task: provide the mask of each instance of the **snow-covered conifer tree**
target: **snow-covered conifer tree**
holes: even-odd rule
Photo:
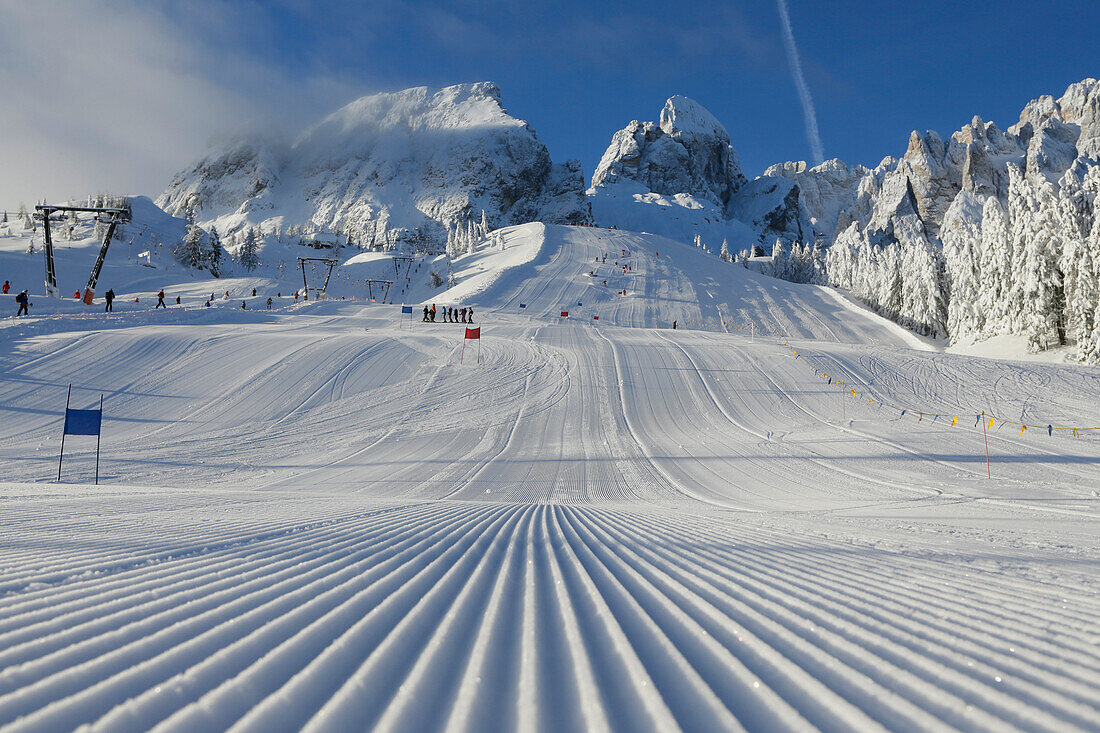
[[[253,228],[246,228],[243,240],[237,252],[237,262],[248,271],[254,271],[259,264],[257,235]]]
[[[221,277],[221,268],[225,253],[216,226],[211,226],[208,241],[208,247],[205,254],[205,266],[211,273],[215,277]]]
[[[1005,299],[1011,284],[1011,252],[1009,241],[1007,218],[1004,208],[996,197],[991,196],[984,200],[977,268],[981,275],[976,302],[978,311],[983,317],[980,335],[989,336],[1007,332]]]
[[[727,237],[723,239],[720,251],[720,259],[726,262],[733,261],[729,250],[728,241]]]
[[[1023,329],[1028,338],[1028,348],[1033,351],[1043,350],[1051,345],[1064,342],[1064,330],[1062,326],[1062,275],[1057,266],[1057,227],[1056,210],[1053,187],[1045,180],[1040,186],[1028,228],[1029,235],[1024,241],[1024,250],[1021,276],[1019,284],[1023,313]]]
[[[186,267],[194,269],[201,269],[204,263],[203,232],[197,225],[192,223],[187,225],[187,229],[185,234],[172,250],[177,261]]]
[[[788,279],[788,261],[784,242],[778,237],[772,247],[771,258],[771,273],[773,277],[784,279]]]

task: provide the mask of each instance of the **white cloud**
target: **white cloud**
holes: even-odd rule
[[[347,88],[327,80],[287,80],[233,44],[234,30],[242,20],[241,13],[224,5],[208,4],[184,22],[173,18],[168,5],[102,0],[26,3],[0,0],[0,179],[0,209],[43,198],[58,200],[102,190],[157,195],[171,174],[196,157],[212,134],[258,116],[271,115],[278,99],[296,98],[299,104],[286,106],[299,111],[313,103],[328,104],[346,96]]]

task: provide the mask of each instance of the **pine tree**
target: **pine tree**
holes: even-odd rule
[[[490,232],[490,227],[485,210],[483,208],[481,215],[479,235],[479,239],[487,238]]]
[[[727,238],[723,238],[720,253],[720,259],[726,262],[731,262],[732,258],[730,254]]]
[[[185,234],[172,250],[177,261],[186,267],[193,269],[201,269],[204,261],[203,242],[203,232],[196,224],[188,224]]]
[[[21,202],[18,209],[17,218],[23,221],[23,229],[31,229],[33,225],[32,220],[25,204]]]
[[[881,283],[877,298],[881,312],[891,319],[896,320],[900,318],[903,301],[903,292],[900,249],[898,245],[892,244],[882,249],[880,260],[882,276]]]
[[[1027,235],[1024,239],[1024,249],[1018,286],[1023,310],[1023,329],[1028,338],[1028,349],[1034,351],[1044,350],[1051,342],[1059,343],[1063,340],[1060,332],[1062,297],[1062,279],[1056,265],[1057,220],[1055,216],[1054,193],[1049,183],[1043,181],[1037,199],[1033,199],[1031,215],[1028,220]]]
[[[212,225],[210,231],[208,239],[209,244],[205,254],[205,266],[214,277],[221,277],[221,266],[225,256],[225,252],[216,227]]]
[[[777,238],[772,248],[771,259],[771,276],[781,279],[788,279],[788,262],[784,243],[781,239]]]
[[[5,209],[2,216],[2,220],[0,220],[0,223],[7,224],[9,220],[8,217],[6,210]]]
[[[237,262],[249,272],[254,271],[259,265],[257,234],[253,228],[246,228],[244,238],[237,252]]]

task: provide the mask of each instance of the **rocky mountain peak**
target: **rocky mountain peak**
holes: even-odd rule
[[[592,185],[594,189],[628,181],[639,184],[647,191],[670,196],[686,194],[724,206],[745,181],[736,152],[730,144],[729,134],[717,119],[699,103],[686,97],[675,96],[668,99],[660,114],[660,123],[634,121],[614,135],[593,176]]]
[[[193,207],[201,223],[216,223],[223,232],[246,226],[301,226],[308,232],[340,234],[357,243],[380,247],[444,243],[449,228],[486,214],[493,227],[539,220],[551,223],[586,223],[591,217],[578,161],[555,166],[545,146],[525,121],[509,116],[502,107],[500,89],[491,82],[456,85],[437,90],[421,87],[361,97],[311,125],[291,144],[275,148],[248,139],[214,148],[195,165],[175,176],[157,203],[168,211],[181,212]]]

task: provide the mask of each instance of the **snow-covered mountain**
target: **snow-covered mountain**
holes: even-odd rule
[[[1007,335],[1024,335],[1032,351],[1071,344],[1081,359],[1100,360],[1100,317],[1096,295],[1100,288],[1100,159],[1100,81],[1088,79],[1070,86],[1058,100],[1046,94],[1025,105],[1018,122],[1004,131],[977,117],[945,141],[933,131],[911,133],[908,147],[901,159],[888,158],[861,178],[853,201],[839,214],[837,239],[830,250],[826,268],[829,282],[849,289],[887,315],[923,333],[961,342]]]
[[[834,160],[808,170],[804,163],[786,163],[769,168],[761,177],[747,181],[726,128],[697,101],[681,96],[670,97],[661,112],[659,123],[634,121],[615,133],[595,172],[588,192],[597,224],[649,231],[688,242],[698,236],[713,250],[725,239],[734,251],[766,243],[769,249],[776,238],[810,243],[835,233],[841,211],[851,206],[857,186],[866,169]]]
[[[626,127],[615,133],[595,172],[588,192],[595,221],[600,225],[648,231],[689,242],[697,233],[716,245],[723,239],[729,239],[738,246],[751,246],[757,237],[753,230],[730,216],[728,207],[747,182],[726,128],[697,101],[681,96],[673,96],[666,101],[658,122],[631,121]]]
[[[295,141],[289,143],[276,137],[250,134],[213,149],[194,165],[176,175],[156,202],[168,212],[181,215],[192,208],[199,223],[216,225],[224,234],[248,226],[299,228],[306,234],[342,235],[359,244],[386,247],[446,242],[449,229],[480,219],[482,210],[493,227],[538,220],[553,223],[586,223],[591,219],[579,160],[554,165],[545,146],[528,124],[505,113],[497,85],[486,83],[453,85],[436,91],[421,87],[360,98],[306,129]]]

